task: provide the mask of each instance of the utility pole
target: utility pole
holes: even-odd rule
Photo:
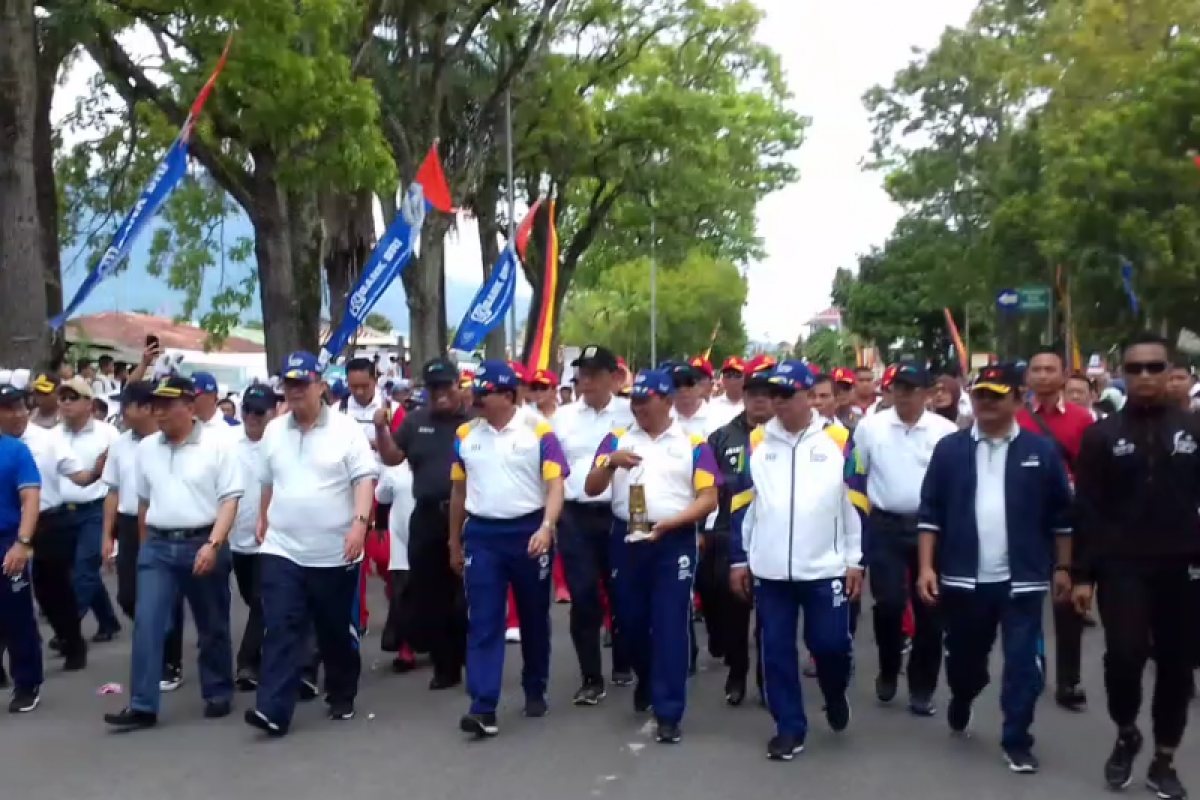
[[[515,194],[512,104],[511,91],[505,90],[506,160],[508,207],[508,246],[514,246],[515,226]],[[520,359],[517,342],[517,311],[515,290],[510,308],[509,333],[510,360],[515,361]],[[514,275],[514,282],[518,279],[519,275]]]

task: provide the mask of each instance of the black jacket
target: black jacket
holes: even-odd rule
[[[744,410],[731,421],[715,431],[709,436],[708,443],[714,454],[723,478],[723,484],[719,489],[718,515],[712,531],[719,535],[728,535],[731,529],[730,514],[731,501],[744,461],[749,458],[749,449],[750,435],[754,427],[749,423]]]
[[[1083,437],[1075,475],[1076,486],[1073,561],[1076,580],[1090,584],[1105,567],[1134,568],[1143,563],[1198,562],[1200,555],[1200,418],[1173,406],[1138,407],[1128,403],[1120,413],[1110,415],[1088,428]]]

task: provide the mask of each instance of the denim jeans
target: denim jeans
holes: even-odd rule
[[[81,620],[91,611],[95,615],[99,632],[115,632],[121,628],[107,590],[102,581],[103,501],[81,505],[77,510],[69,512],[71,519],[66,523],[75,526],[77,533],[72,579]]]
[[[207,541],[203,536],[181,541],[157,538],[153,529],[139,551],[137,599],[131,670],[131,709],[155,714],[159,712],[164,644],[172,624],[172,611],[177,597],[182,594],[189,603],[198,634],[201,697],[208,702],[232,700],[233,692],[233,660],[230,626],[230,576],[232,560],[228,547],[219,551],[214,569],[202,578],[192,574],[197,552]]]

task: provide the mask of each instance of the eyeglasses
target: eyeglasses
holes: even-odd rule
[[[72,392],[63,392],[59,394],[59,400],[63,402],[74,402],[82,399],[79,394]]]
[[[1165,372],[1168,366],[1165,361],[1153,361],[1151,362],[1126,362],[1123,366],[1124,373],[1131,375],[1139,375],[1146,374],[1157,375]]]
[[[264,416],[269,412],[265,409],[253,409],[243,406],[242,412],[244,416]]]
[[[772,386],[768,391],[769,395],[772,400],[788,400],[792,398],[796,395],[796,390],[779,386]]]

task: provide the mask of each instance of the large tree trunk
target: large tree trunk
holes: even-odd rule
[[[498,203],[498,195],[493,184],[486,181],[477,194],[476,216],[482,260],[483,279],[486,284],[500,255],[500,248],[498,240],[499,231],[495,214]],[[506,331],[507,319],[492,331],[485,339],[485,356],[489,359],[506,359]]]
[[[35,367],[49,355],[49,332],[46,321],[45,269],[38,210],[36,175],[34,163],[35,120],[37,113],[37,51],[33,0],[0,0],[0,363],[13,367]]]
[[[299,349],[316,353],[320,345],[320,328],[322,305],[321,284],[323,232],[316,194],[289,192],[288,197],[288,217],[290,228],[293,281],[295,294],[293,301],[297,316],[295,322],[300,343]]]
[[[37,205],[45,281],[47,315],[51,317],[61,312],[64,306],[59,237],[59,212],[54,161],[53,126],[50,118],[58,70],[63,57],[57,39],[43,43],[43,49],[39,56],[37,90],[37,108],[34,123],[34,166],[37,191]],[[66,337],[56,337],[52,344],[52,357],[62,357],[66,350]]]
[[[328,288],[331,328],[336,328],[344,315],[348,294],[361,274],[376,242],[371,192],[365,191],[353,194],[340,193],[323,199],[321,211],[325,229],[325,242],[323,258],[324,277]]]
[[[412,264],[401,273],[409,310],[411,363],[417,371],[427,361],[446,352],[446,330],[442,322],[444,315],[442,289],[445,250],[444,239],[449,227],[449,219],[442,214],[432,213],[426,218],[421,235],[420,264]]]

